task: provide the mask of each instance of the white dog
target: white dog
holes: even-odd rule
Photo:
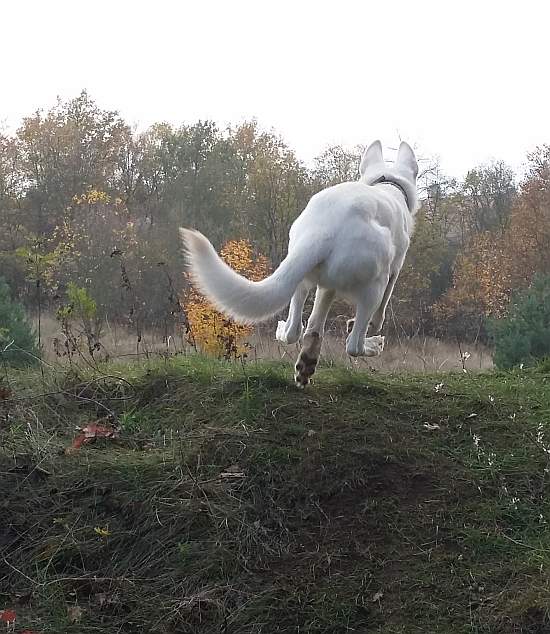
[[[332,302],[337,295],[356,305],[355,319],[348,322],[347,353],[352,356],[378,356],[384,348],[384,337],[378,335],[383,325],[386,309],[409,246],[414,224],[414,216],[419,206],[416,185],[418,167],[413,150],[402,141],[394,166],[389,166],[384,162],[381,143],[377,141],[369,145],[360,162],[360,181],[343,183],[326,189],[313,196],[304,210],[291,226],[288,254],[278,268],[267,278],[258,282],[250,281],[238,274],[223,262],[207,239],[199,232],[187,229],[180,230],[186,256],[194,282],[205,296],[221,311],[242,324],[262,321],[278,312],[291,300],[287,321],[279,321],[276,333],[277,340],[288,344],[298,342],[303,335],[302,348],[295,366],[295,382],[300,387],[305,387],[314,373],[319,357],[326,319]],[[302,313],[309,290],[317,286],[313,309],[303,334]],[[369,325],[375,336],[366,337]]]

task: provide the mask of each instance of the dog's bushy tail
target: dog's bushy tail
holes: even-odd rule
[[[288,255],[278,268],[268,277],[258,282],[251,281],[238,274],[221,259],[208,239],[198,231],[180,228],[180,233],[184,252],[192,279],[196,286],[218,310],[240,323],[255,323],[266,319],[285,307],[300,282],[319,262],[314,249],[300,251],[300,255]]]

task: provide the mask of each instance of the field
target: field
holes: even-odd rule
[[[121,365],[111,364],[94,371],[9,372],[0,400],[0,607],[17,613],[16,631],[92,634],[97,632],[168,633],[376,632],[381,634],[438,633],[541,633],[550,631],[549,534],[550,398],[548,366],[514,373],[381,374],[338,366],[321,368],[315,385],[300,393],[290,384],[290,363],[262,361],[240,365],[191,356]],[[96,438],[78,449],[73,442],[81,428],[99,419],[104,426],[115,425],[117,438]]]
[[[460,370],[464,367],[470,371],[486,370],[493,367],[491,351],[481,343],[463,344],[422,336],[390,335],[387,339],[385,353],[378,358],[351,359],[345,352],[345,338],[343,334],[346,317],[331,320],[324,340],[322,355],[325,362],[346,365],[351,369],[360,369],[390,372],[409,370],[420,372],[433,372]],[[137,342],[135,332],[107,320],[103,326],[101,342],[112,359],[119,360],[141,359],[153,356],[169,354],[189,355],[195,352],[183,336],[172,335],[168,340],[162,338],[162,334],[150,328],[144,331],[141,342]],[[296,360],[299,350],[299,345],[284,346],[275,340],[275,325],[271,324],[257,329],[248,340],[250,347],[248,354],[250,361],[263,360]],[[41,330],[44,358],[50,363],[56,365],[61,359],[55,353],[55,339],[63,339],[59,323],[52,315],[42,316]],[[463,359],[463,353],[467,353],[467,360]],[[33,324],[37,329],[37,320]]]

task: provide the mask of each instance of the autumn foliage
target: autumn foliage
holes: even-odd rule
[[[453,276],[453,285],[440,302],[435,305],[434,313],[439,320],[443,321],[460,315],[466,319],[493,316],[497,317],[502,315],[506,309],[511,288],[510,262],[510,253],[503,239],[496,242],[494,236],[489,232],[483,232],[473,237],[464,251],[457,256]]]
[[[474,234],[456,258],[453,273],[452,286],[434,307],[433,312],[438,321],[447,325],[455,318],[472,327],[475,322],[482,324],[486,318],[501,318],[508,314],[512,294],[516,291],[528,288],[532,282],[536,273],[550,273],[550,156],[550,148],[542,148],[531,156],[531,169],[511,210],[505,225],[496,229]]]
[[[252,333],[252,327],[245,325],[237,324],[214,309],[204,297],[192,286],[188,291],[184,301],[192,342],[202,351],[217,357],[229,359],[245,355],[247,349],[246,338]],[[222,259],[238,273],[253,281],[258,281],[266,277],[269,271],[268,260],[264,255],[254,255],[251,243],[247,240],[230,240],[223,245],[220,254]]]
[[[267,273],[266,259],[252,257],[252,247],[267,256],[274,269],[287,253],[289,227],[313,195],[326,186],[357,178],[361,148],[328,147],[308,168],[276,133],[263,131],[254,121],[222,129],[207,120],[175,127],[158,122],[142,133],[135,132],[116,111],[102,110],[85,91],[79,96],[27,117],[15,134],[0,133],[0,269],[13,297],[34,314],[54,314],[71,304],[71,285],[84,290],[96,304],[96,315],[79,329],[92,354],[105,323],[127,325],[136,336],[136,353],[140,353],[143,332],[159,331],[167,342],[182,324],[179,298],[185,296],[196,346],[217,356],[234,357],[242,353],[249,330],[230,323],[207,307],[202,299],[185,291],[177,227],[194,227],[218,245],[226,244],[223,255],[235,268],[254,280]],[[542,146],[530,155],[520,188],[514,171],[501,160],[471,168],[464,178],[454,179],[442,173],[436,161],[423,162],[418,184],[422,208],[417,216],[415,233],[391,302],[385,329],[408,337],[417,334],[466,339],[487,338],[486,320],[506,316],[512,292],[529,287],[535,273],[550,273],[550,146]],[[333,312],[345,321],[352,309],[337,302]]]

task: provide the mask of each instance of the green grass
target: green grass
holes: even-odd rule
[[[10,376],[14,396],[0,403],[0,604],[18,611],[18,630],[88,634],[95,632],[148,633],[392,633],[544,633],[550,631],[550,389],[548,367],[511,373],[382,376],[336,368],[320,369],[315,385],[300,393],[290,383],[291,367],[267,362],[241,366],[190,358],[141,366],[107,366],[95,375],[58,374],[45,377],[23,373]],[[75,428],[110,412],[122,429],[119,441],[99,440],[72,454],[63,453],[76,433]],[[71,624],[66,608],[81,607],[81,622]]]

